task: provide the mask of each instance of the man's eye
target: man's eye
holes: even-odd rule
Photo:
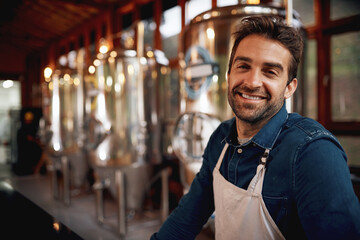
[[[265,70],[265,72],[267,75],[276,76],[278,75],[276,71],[272,70]]]
[[[243,65],[238,65],[238,68],[241,69],[249,69],[249,66],[247,65],[245,65],[241,64]]]

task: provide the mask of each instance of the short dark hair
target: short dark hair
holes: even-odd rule
[[[291,61],[289,65],[288,84],[297,76],[297,71],[302,55],[304,45],[302,36],[299,30],[293,27],[288,26],[282,18],[275,16],[249,16],[242,19],[238,30],[233,33],[235,40],[232,49],[230,57],[228,69],[228,73],[230,73],[236,50],[240,42],[246,37],[253,34],[260,35],[266,38],[280,42],[282,45],[290,51],[292,57]]]

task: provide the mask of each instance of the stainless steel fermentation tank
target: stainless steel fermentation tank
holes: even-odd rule
[[[42,119],[40,131],[43,138],[43,142],[46,147],[44,151],[49,162],[48,166],[53,174],[53,193],[55,198],[62,198],[66,204],[70,204],[71,195],[75,195],[86,188],[87,181],[86,176],[89,168],[84,153],[83,131],[84,117],[84,92],[83,77],[84,49],[73,51],[59,58],[59,62],[50,79],[45,85],[43,97],[43,106],[44,118]],[[63,184],[59,184],[58,173],[61,173]]]
[[[233,44],[232,33],[236,30],[240,20],[244,17],[252,15],[270,15],[282,17],[285,22],[286,16],[286,8],[269,5],[237,5],[226,7],[216,8],[202,13],[192,19],[190,23],[186,28],[183,35],[184,53],[181,61],[182,73],[180,76],[182,99],[181,104],[181,110],[183,114],[179,117],[175,130],[173,140],[173,145],[174,149],[184,166],[182,176],[184,186],[188,187],[191,183],[194,176],[201,166],[203,151],[211,133],[217,126],[219,122],[233,117],[232,111],[228,103],[227,96],[227,79],[226,77],[230,52]],[[302,27],[299,17],[295,11],[292,20],[292,25],[298,28]],[[299,95],[294,98],[300,98]]]
[[[92,146],[90,150],[90,163],[94,171],[96,179],[95,187],[97,196],[97,217],[99,222],[104,221],[104,200],[102,196],[102,191],[107,188],[118,202],[119,230],[120,234],[126,234],[126,220],[132,213],[141,212],[146,194],[155,178],[162,176],[163,204],[163,219],[167,214],[168,209],[167,202],[167,170],[163,170],[160,175],[154,172],[154,166],[162,162],[161,129],[162,124],[161,113],[160,91],[163,83],[169,75],[168,61],[163,53],[157,50],[144,49],[141,43],[143,37],[141,23],[137,23],[135,30],[137,34],[120,33],[126,43],[137,43],[137,48],[125,47],[99,55],[95,61],[96,67],[95,75],[87,77],[86,86],[87,90],[86,105],[88,144]]]

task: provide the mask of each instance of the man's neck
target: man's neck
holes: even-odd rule
[[[238,138],[242,139],[251,138],[257,134],[260,130],[266,123],[267,122],[252,123],[248,123],[241,120],[236,117],[236,126]]]

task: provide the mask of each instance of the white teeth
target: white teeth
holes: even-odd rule
[[[260,97],[245,95],[247,94],[242,94],[242,97],[253,100],[261,100],[261,98]]]

